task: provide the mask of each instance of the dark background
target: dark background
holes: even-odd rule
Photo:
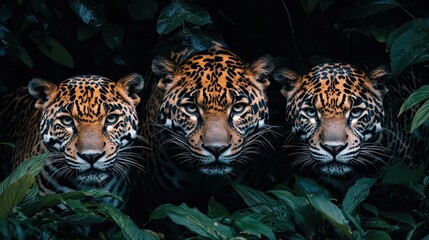
[[[104,9],[104,15],[107,23],[116,23],[123,29],[124,39],[121,46],[113,50],[107,47],[100,33],[83,41],[79,41],[76,36],[77,29],[83,22],[70,6],[71,1],[39,0],[24,0],[21,5],[15,0],[9,0],[4,3],[2,9],[11,5],[13,9],[9,18],[3,17],[2,26],[9,30],[9,34],[14,36],[14,41],[1,41],[0,46],[6,50],[0,58],[0,80],[8,90],[24,85],[33,77],[41,77],[57,83],[71,76],[81,74],[99,74],[115,80],[131,72],[145,73],[149,68],[156,44],[165,37],[156,32],[157,19],[160,13],[171,1],[156,1],[157,8],[153,9],[153,17],[143,20],[136,20],[129,15],[128,6],[133,1],[80,1],[84,3],[93,2]],[[367,35],[346,29],[375,25],[388,32],[412,19],[406,12],[399,8],[392,8],[364,18],[341,20],[349,8],[359,1],[320,1],[309,14],[305,12],[305,1],[255,0],[233,1],[222,0],[212,1],[189,1],[208,11],[213,23],[202,27],[206,30],[215,32],[221,35],[230,48],[245,60],[249,62],[266,53],[271,54],[279,65],[285,65],[300,72],[317,63],[327,61],[341,61],[374,65],[389,62],[384,42],[379,42],[371,35]],[[68,51],[74,59],[74,68],[65,67],[45,56],[30,38],[34,33],[45,33],[59,41]],[[402,1],[401,4],[417,18],[427,16],[428,12],[425,1]],[[11,46],[16,42],[20,43],[27,51],[34,63],[34,67],[30,68],[17,58]],[[24,29],[22,25],[26,20],[27,25]],[[283,4],[287,3],[287,10]],[[322,9],[326,5],[330,7]]]

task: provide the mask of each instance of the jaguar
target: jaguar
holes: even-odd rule
[[[8,142],[16,145],[12,152],[10,148],[3,148],[3,162],[9,162],[12,169],[25,160],[44,151],[48,151],[48,155],[42,170],[37,176],[37,182],[40,194],[60,193],[95,188],[104,188],[120,196],[125,200],[128,193],[129,181],[128,177],[131,167],[143,169],[140,155],[132,152],[134,142],[139,138],[138,131],[139,123],[136,108],[140,100],[140,94],[145,82],[140,74],[129,74],[116,82],[104,77],[96,75],[82,75],[69,78],[57,85],[44,79],[34,77],[27,86],[3,95],[0,115],[1,137],[0,142]],[[109,198],[105,200],[122,209],[125,202]]]
[[[146,111],[142,119],[142,135],[147,136],[152,149],[143,154],[147,162],[148,174],[143,178],[144,193],[150,198],[150,206],[157,206],[162,203],[201,202],[208,204],[204,197],[226,192],[227,179],[245,182],[246,177],[257,172],[263,177],[268,178],[263,169],[270,165],[261,159],[263,149],[269,145],[264,136],[273,132],[273,127],[268,124],[269,115],[268,98],[266,92],[270,82],[269,78],[274,67],[273,57],[266,55],[261,56],[250,64],[244,61],[234,53],[223,43],[214,40],[211,46],[202,50],[195,50],[191,46],[179,51],[173,51],[170,56],[156,55],[151,66],[153,76],[145,88],[150,94],[143,107]],[[258,162],[265,162],[254,171],[250,170]]]
[[[276,81],[282,84],[281,94],[286,98],[286,126],[291,132],[285,144],[291,158],[293,167],[300,167],[300,171],[314,174],[324,181],[332,183],[338,187],[335,181],[339,182],[376,171],[385,164],[400,161],[406,162],[409,166],[416,165],[422,159],[427,159],[424,153],[428,148],[421,138],[411,136],[409,126],[414,112],[410,111],[398,118],[399,109],[407,96],[420,85],[424,82],[424,78],[415,76],[411,79],[399,78],[393,79],[387,66],[380,66],[371,70],[367,67],[343,63],[326,63],[315,66],[306,74],[300,75],[293,71],[284,67],[278,67],[273,75]]]

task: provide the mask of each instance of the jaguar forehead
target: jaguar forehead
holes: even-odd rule
[[[112,103],[118,101],[118,95],[115,91],[115,83],[109,79],[100,76],[92,75],[86,75],[82,76],[79,76],[67,79],[59,85],[59,90],[60,94],[57,96],[56,103],[63,109],[67,109],[68,112],[74,116],[78,117],[81,122],[92,122],[97,121],[100,117],[105,115],[109,111],[116,108],[120,108],[121,107]]]

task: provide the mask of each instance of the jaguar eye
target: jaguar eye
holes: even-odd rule
[[[242,103],[238,103],[234,105],[232,110],[234,110],[232,111],[236,114],[242,113],[246,108],[246,104]]]
[[[118,122],[119,118],[119,115],[117,114],[112,114],[108,116],[107,117],[105,121],[107,125],[112,125]]]
[[[183,107],[185,110],[187,112],[191,114],[196,114],[198,112],[198,108],[195,104],[191,103],[187,103],[189,104],[184,104]]]
[[[59,119],[62,125],[63,124],[65,126],[70,127],[74,125],[73,120],[70,116],[62,116],[64,117],[60,117]]]
[[[316,109],[312,108],[305,108],[304,110],[305,114],[309,117],[314,117],[318,114],[317,113]]]
[[[357,118],[361,116],[364,112],[364,109],[362,108],[355,108],[351,110],[350,114],[353,118]]]

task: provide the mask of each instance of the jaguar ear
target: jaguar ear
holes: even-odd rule
[[[121,95],[129,102],[135,106],[140,102],[140,98],[139,95],[140,93],[144,87],[144,78],[139,74],[135,73],[131,73],[123,77],[118,81],[116,85],[118,88]]]
[[[49,81],[39,78],[34,78],[29,82],[28,86],[28,90],[31,95],[37,100],[35,106],[36,108],[41,109],[46,108],[53,100],[56,94],[57,90],[58,87],[53,83]]]
[[[370,71],[368,75],[369,78],[373,84],[374,88],[378,91],[380,99],[384,99],[383,98],[388,91],[387,87],[385,85],[386,80],[390,75],[390,71],[387,66],[383,65],[382,65]]]
[[[280,91],[283,96],[287,99],[291,98],[295,92],[296,91],[295,87],[297,83],[300,79],[302,77],[295,72],[287,68],[282,67],[277,69],[276,69],[273,74],[273,78],[278,82],[283,85],[282,89]]]
[[[175,86],[177,82],[176,74],[178,67],[177,69],[177,64],[172,60],[168,58],[158,55],[153,59],[151,68],[154,74],[159,78],[158,87],[165,90],[165,91],[169,91],[171,88]]]
[[[254,85],[258,87],[261,91],[265,91],[266,89],[270,85],[269,78],[274,68],[274,62],[273,58],[269,55],[265,55],[260,57],[248,66],[245,72],[245,73],[250,79]]]

